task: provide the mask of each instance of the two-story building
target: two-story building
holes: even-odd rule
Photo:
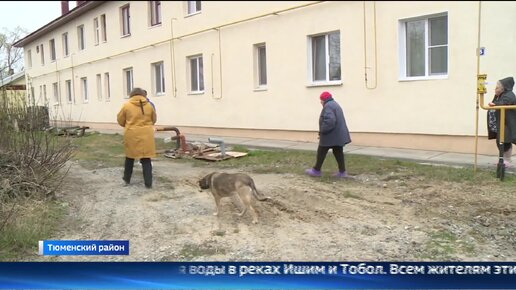
[[[116,127],[116,115],[133,87],[145,88],[157,108],[158,125],[177,126],[184,133],[212,134],[294,140],[317,141],[318,119],[321,108],[318,97],[322,91],[330,91],[343,108],[354,145],[384,146],[473,153],[478,111],[479,153],[497,153],[495,143],[486,139],[486,111],[477,108],[477,74],[488,74],[486,102],[491,100],[497,79],[516,75],[516,2],[432,1],[151,1],[79,1],[74,9],[69,10],[67,1],[62,1],[62,16],[28,35],[15,45],[24,48],[28,95],[35,102],[48,104],[53,119],[80,122],[93,128]]]

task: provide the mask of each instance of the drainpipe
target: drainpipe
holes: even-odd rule
[[[365,87],[368,89],[373,90],[371,89],[376,89],[377,85],[377,71],[378,67],[377,64],[377,46],[376,25],[376,1],[373,1],[373,20],[374,42],[374,65],[375,79],[375,83],[373,87],[369,87],[368,84],[368,77],[367,69],[371,67],[367,67],[367,49],[366,42],[367,44],[366,22],[366,1],[364,1],[363,4],[363,10],[364,16],[363,14],[364,26],[363,24],[364,32],[364,60],[365,82]]]
[[[178,19],[174,18],[171,18],[171,35],[170,44],[171,62],[172,60],[171,68],[171,72],[173,80],[173,96],[176,97],[177,97],[177,89],[176,80],[175,61],[175,48],[174,44],[173,25],[173,21]]]
[[[479,111],[479,107],[480,99],[482,99],[482,106],[484,106],[483,103],[483,94],[479,94],[478,89],[477,87],[476,103],[476,107],[475,120],[476,118],[475,127],[475,143],[474,166],[474,173],[476,173],[477,169],[477,164],[478,144],[478,129]],[[478,17],[477,40],[477,77],[479,76],[480,72],[480,50],[481,28],[481,1],[479,1],[478,4]]]

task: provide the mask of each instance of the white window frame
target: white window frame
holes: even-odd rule
[[[107,42],[107,30],[106,15],[104,14],[103,13],[100,17],[101,32],[102,42]]]
[[[69,49],[68,36],[68,32],[66,32],[62,34],[62,38],[63,52],[63,57],[68,57],[69,55]]]
[[[131,92],[134,87],[134,75],[133,68],[131,67],[129,68],[123,69],[123,77],[124,89],[126,97],[128,99]]]
[[[443,79],[447,79],[448,77],[450,67],[449,64],[450,55],[449,52],[449,36],[446,45],[439,45],[441,46],[445,46],[448,48],[447,53],[447,72],[442,74],[436,74],[430,75],[430,64],[429,51],[430,47],[429,42],[429,19],[441,17],[448,16],[447,12],[437,14],[427,15],[420,17],[399,20],[399,63],[400,67],[399,72],[399,81],[415,81],[420,80]],[[406,23],[414,21],[425,21],[425,76],[407,76],[407,59],[406,50],[407,46],[406,37]],[[449,31],[449,25],[448,27],[448,33]],[[449,17],[448,22],[449,24]]]
[[[110,90],[110,76],[108,72],[107,72],[105,73],[104,74],[104,87],[105,97],[106,101],[110,101],[110,95],[111,97]]]
[[[73,95],[72,86],[71,80],[66,80],[65,83],[67,99],[68,103],[71,104],[73,99],[72,98]]]
[[[45,64],[44,50],[44,46],[42,43],[40,46],[41,65],[44,66]]]
[[[96,80],[97,92],[97,96],[99,101],[102,101],[103,96],[102,83],[102,75],[100,74],[96,74]]]
[[[56,50],[55,39],[51,39],[50,41],[49,39],[49,43],[50,57],[51,62],[55,62],[56,60]]]
[[[32,54],[30,48],[27,52],[27,66],[28,68],[32,68]]]
[[[94,45],[99,45],[100,41],[100,26],[98,17],[96,17],[93,19],[94,37]]]
[[[89,102],[88,90],[88,86],[87,77],[83,77],[80,79],[81,83],[81,91],[84,104]]]
[[[255,89],[258,90],[263,90],[267,88],[267,67],[266,44],[264,43],[254,44],[254,61]],[[262,62],[264,62],[265,68],[265,79],[263,83],[262,76]],[[261,54],[262,53],[260,53],[263,48],[265,51],[265,59],[262,59]]]
[[[340,29],[335,31],[331,31],[308,36],[307,40],[308,42],[308,78],[309,86],[315,86],[338,85],[342,85],[342,61],[341,44]],[[313,51],[313,38],[324,36],[325,40],[325,68],[326,74],[324,80],[314,80]],[[339,53],[340,75],[340,80],[330,80],[330,54],[329,35],[335,33],[339,33]]]
[[[189,16],[201,13],[202,9],[202,5],[201,1],[186,1],[186,15]],[[197,5],[198,3],[200,7],[198,8],[197,9]]]
[[[80,25],[78,26],[77,26],[78,44],[78,50],[80,51],[85,49],[85,40],[84,29],[84,25]]]
[[[60,101],[59,103],[59,87],[57,82],[56,82],[52,84],[53,88],[53,95],[54,105],[59,105]]]
[[[120,15],[121,33],[121,37],[126,37],[131,35],[130,20],[130,5],[128,4],[121,7],[120,8]]]
[[[189,90],[190,94],[200,94],[204,93],[205,86],[204,85],[204,67],[203,56],[201,55],[196,55],[188,57],[188,70]],[[196,82],[194,85],[194,81],[192,78],[192,73],[193,65],[197,66],[195,68],[197,72],[196,78]],[[192,63],[193,60],[197,60],[195,64]],[[202,69],[200,64],[202,61]],[[194,86],[195,84],[195,88],[193,88]]]
[[[160,96],[165,94],[165,82],[164,67],[164,63],[165,62],[161,61],[160,62],[152,63],[151,67],[152,69],[153,91],[156,96]]]
[[[149,1],[149,9],[150,15],[149,13],[150,21],[150,25],[151,27],[156,26],[158,26],[162,24],[161,1]]]

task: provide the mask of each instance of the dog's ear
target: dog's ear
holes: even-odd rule
[[[213,172],[211,173],[206,176],[207,180],[207,183],[210,188],[211,186],[212,180],[212,176],[217,172]]]

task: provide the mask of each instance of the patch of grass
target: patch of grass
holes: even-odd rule
[[[4,214],[6,209],[10,210],[12,203],[16,202],[14,214],[8,221],[3,229],[0,233],[0,261],[19,261],[38,254],[38,241],[49,239],[55,230],[65,211],[65,205],[50,201],[39,201],[35,200],[15,201],[13,200],[3,204],[2,207]],[[0,217],[3,222],[5,217]]]
[[[421,257],[425,259],[442,260],[448,260],[460,253],[466,254],[470,254],[474,252],[474,247],[462,240],[459,240],[456,235],[446,230],[439,230],[432,233],[428,242],[425,244],[423,253],[422,253]]]
[[[217,247],[208,242],[201,244],[185,244],[181,250],[180,249],[179,255],[186,260],[190,260],[196,258],[210,256],[218,254],[226,254],[226,249]]]
[[[504,182],[500,182],[496,177],[495,167],[491,170],[478,168],[476,174],[471,167],[459,168],[421,164],[415,162],[395,159],[382,158],[346,153],[345,157],[346,167],[351,175],[369,174],[374,175],[385,175],[393,173],[392,177],[383,177],[389,179],[397,178],[402,182],[412,178],[461,183],[485,184],[510,190],[516,183],[516,176],[512,174],[506,174]],[[249,153],[244,157],[215,162],[208,162],[187,157],[178,159],[163,158],[174,162],[181,162],[190,163],[194,166],[201,167],[217,168],[221,170],[237,168],[251,172],[260,173],[291,173],[304,174],[304,170],[311,167],[315,163],[316,153],[311,151],[269,149],[253,149],[240,145],[234,145],[231,150]],[[123,166],[124,155],[123,136],[118,134],[100,134],[95,132],[87,134],[83,137],[74,139],[74,144],[78,146],[78,151],[74,158],[87,168],[92,169],[103,167],[114,167]],[[328,176],[337,171],[337,165],[332,153],[329,152],[323,165],[323,178],[317,180],[321,182],[336,182]],[[164,143],[162,139],[156,139],[157,150],[176,148],[173,143]],[[163,157],[158,154],[158,160]]]
[[[347,190],[346,189],[343,193],[343,197],[347,198],[362,199],[363,199],[362,196],[359,195]]]

